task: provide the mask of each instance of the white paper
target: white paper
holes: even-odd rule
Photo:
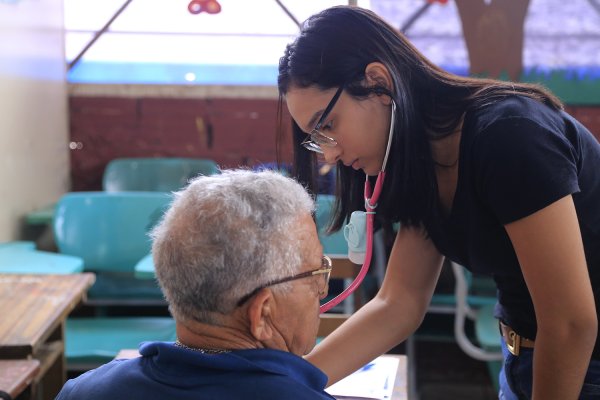
[[[399,363],[399,358],[391,356],[380,356],[357,371],[326,389],[327,392],[338,399],[391,399],[394,387],[395,379]]]

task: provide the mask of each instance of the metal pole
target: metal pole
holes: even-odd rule
[[[599,0],[588,0],[591,6],[600,14],[600,2],[597,1]]]
[[[414,14],[410,16],[408,20],[400,27],[400,31],[405,34],[410,27],[426,12],[431,5],[432,3],[426,2],[428,3],[423,4]]]
[[[276,2],[288,16],[289,17],[291,18],[298,27],[299,28],[301,28],[301,24],[300,23],[297,19],[287,8],[280,0],[275,0]]]
[[[94,36],[92,39],[81,51],[68,65],[68,70],[71,70],[80,60],[83,56],[100,37],[103,34],[107,31],[110,26],[114,21],[126,8],[133,0],[127,0],[121,7],[110,19]]]

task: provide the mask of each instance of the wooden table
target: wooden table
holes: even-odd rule
[[[38,387],[43,388],[42,399],[53,399],[66,381],[66,373],[64,357],[64,324],[68,315],[85,297],[87,290],[94,282],[95,276],[90,273],[69,275],[26,275],[0,274],[0,313],[2,320],[0,327],[0,359],[37,359],[40,363],[40,370],[33,383],[33,391]]]
[[[14,399],[21,394],[21,398],[32,399],[30,385],[40,368],[40,364],[38,360],[0,360],[0,391],[4,392]]]

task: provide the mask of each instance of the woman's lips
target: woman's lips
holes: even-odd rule
[[[361,168],[359,165],[359,160],[358,158],[350,162],[343,162],[343,164],[347,167],[351,167],[356,170],[357,170]]]

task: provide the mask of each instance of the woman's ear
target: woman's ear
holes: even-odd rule
[[[368,86],[383,86],[391,92],[393,92],[393,81],[390,73],[387,67],[383,63],[379,62],[371,62],[365,69],[365,76],[366,82]],[[384,98],[388,104],[389,102],[389,96],[380,96]]]

